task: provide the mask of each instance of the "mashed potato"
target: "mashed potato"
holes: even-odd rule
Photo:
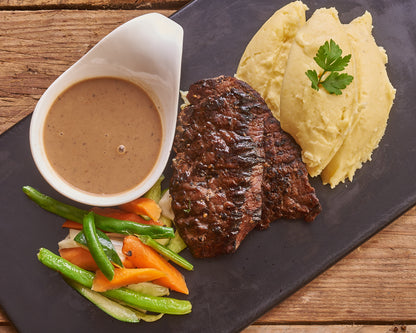
[[[238,66],[236,77],[248,83],[261,94],[276,118],[279,119],[280,109],[280,92],[290,48],[297,32],[305,23],[305,11],[309,8],[300,1],[295,1],[283,7],[274,13],[258,31],[247,46]]]
[[[352,179],[356,170],[360,168],[364,162],[371,160],[372,151],[377,147],[385,131],[389,114],[395,95],[395,91],[388,78],[386,70],[387,56],[383,48],[378,47],[372,35],[372,18],[369,12],[347,24],[341,24],[335,8],[322,8],[315,11],[309,20],[305,22],[305,12],[307,8],[301,1],[295,1],[278,10],[263,26],[248,45],[240,62],[236,76],[247,82],[260,93],[285,131],[292,135],[302,149],[302,158],[306,165],[311,176],[321,175],[323,182],[334,187],[347,178]],[[308,69],[322,71],[313,58],[320,46],[331,39],[343,50],[342,57],[351,54],[351,60],[343,72],[353,76],[353,82],[343,89],[341,95],[332,95],[322,88],[317,91],[311,88],[311,82],[305,74]]]
[[[346,137],[342,145],[330,162],[323,171],[321,175],[324,185],[328,183],[333,187],[348,177],[351,181],[356,170],[360,168],[364,162],[371,160],[372,151],[377,147],[385,131],[389,114],[395,95],[395,91],[388,78],[385,66],[387,62],[387,56],[385,50],[377,45],[372,35],[372,18],[370,13],[366,12],[363,16],[357,18],[344,27],[350,39],[356,61],[356,77],[358,96],[358,106],[359,112],[358,121]]]
[[[311,88],[311,83],[305,73],[308,69],[315,69],[320,72],[320,68],[313,59],[319,47],[332,38],[341,48],[344,56],[352,53],[349,37],[339,20],[337,11],[333,8],[328,9],[324,8],[317,10],[302,28],[298,31],[289,55],[281,92],[281,113],[280,117],[282,129],[291,134],[302,148],[302,158],[306,165],[311,176],[318,176],[330,161],[341,146],[345,137],[350,130],[357,111],[357,92],[355,80],[342,91],[342,95],[330,95],[324,88],[317,91]],[[352,57],[345,72],[355,77],[355,57]]]

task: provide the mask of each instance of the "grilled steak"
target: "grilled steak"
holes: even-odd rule
[[[174,143],[174,149],[177,154],[173,161],[173,174],[170,187],[177,228],[195,257],[210,257],[223,253],[233,252],[239,245],[241,241],[261,220],[262,204],[262,186],[264,151],[262,142],[264,129],[263,120],[257,115],[265,112],[265,105],[258,102],[258,96],[245,93],[252,90],[225,78],[220,78],[214,81],[208,80],[192,85],[188,93],[188,99],[192,104],[183,110],[179,115],[177,131]]]
[[[175,222],[179,232],[195,257],[211,257],[221,254],[234,252],[247,234],[255,227],[266,228],[271,221],[279,217],[313,219],[320,210],[320,206],[313,189],[309,184],[306,169],[300,159],[300,149],[290,136],[284,133],[259,94],[247,84],[232,77],[222,76],[200,81],[190,86],[187,97],[190,104],[179,113],[177,130],[173,147],[176,155],[172,162],[173,170],[170,187],[172,198],[172,207],[175,214]]]
[[[310,223],[321,211],[321,206],[315,194],[315,189],[309,184],[308,173],[305,165],[301,159],[301,150],[293,138],[288,134],[282,130],[279,123],[270,112],[265,121],[265,132],[264,137],[265,159],[263,175],[263,203],[262,220],[259,225],[260,228],[266,228],[270,222],[281,218],[292,219],[303,219]]]

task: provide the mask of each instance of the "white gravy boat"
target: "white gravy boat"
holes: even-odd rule
[[[178,105],[183,39],[183,30],[181,26],[162,15],[156,13],[152,13],[135,18],[120,26],[105,37],[86,54],[59,77],[53,83],[44,93],[38,102],[33,113],[30,126],[30,145],[33,158],[38,169],[47,182],[56,190],[68,198],[85,204],[97,206],[109,206],[118,205],[138,198],[148,191],[161,175],[168,161],[173,141],[175,131]],[[93,77],[115,77],[124,79],[137,84],[145,89],[158,107],[162,121],[163,135],[161,150],[157,161],[150,174],[139,184],[130,190],[115,195],[103,195],[88,193],[74,187],[62,179],[52,167],[46,156],[43,139],[43,128],[47,114],[53,103],[62,92],[77,82]]]

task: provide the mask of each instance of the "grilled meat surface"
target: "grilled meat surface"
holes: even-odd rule
[[[308,222],[312,222],[321,211],[321,206],[315,194],[315,189],[309,184],[308,173],[306,167],[301,158],[301,149],[292,137],[281,129],[280,124],[276,118],[269,112],[265,122],[264,146],[265,152],[265,159],[263,175],[263,202],[262,219],[258,227],[265,229],[273,221],[281,218],[290,219],[303,219]]]
[[[277,218],[304,218],[308,221],[313,219],[320,211],[320,205],[308,180],[306,169],[300,158],[300,149],[290,136],[283,132],[260,95],[247,84],[232,77],[221,76],[217,78],[202,80],[190,86],[187,97],[191,104],[180,111],[173,149],[177,153],[172,163],[173,175],[171,179],[170,190],[177,229],[195,257],[211,257],[221,254],[234,252],[248,233],[255,227],[266,228],[271,221]]]

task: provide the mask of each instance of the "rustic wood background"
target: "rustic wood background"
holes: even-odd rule
[[[416,333],[416,207],[413,208],[317,278],[266,314],[246,329],[245,333],[316,332],[364,333],[369,332],[401,332]],[[153,11],[169,16],[189,1],[183,0],[0,0],[0,134],[31,113],[44,90],[67,68],[90,49],[97,42],[116,27],[134,17]],[[17,332],[4,313],[0,308],[0,333]]]

